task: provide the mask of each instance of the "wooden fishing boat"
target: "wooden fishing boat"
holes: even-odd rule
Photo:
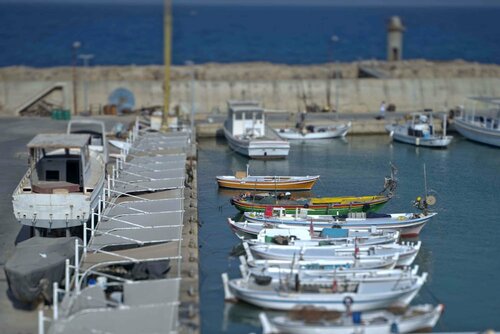
[[[224,124],[224,134],[230,148],[238,153],[250,158],[263,159],[273,159],[286,158],[289,152],[290,146],[288,142],[281,139],[272,131],[266,131],[266,127],[264,110],[260,107],[258,103],[251,101],[228,101],[228,116]]]
[[[354,244],[350,244],[342,246],[334,245],[315,246],[291,245],[261,244],[254,244],[249,246],[253,256],[263,259],[278,260],[286,260],[290,261],[297,257],[300,260],[327,260],[341,256],[351,257],[361,255],[370,255],[389,256],[399,254],[397,266],[407,266],[412,264],[418,254],[421,244],[420,240],[416,243],[388,244],[369,246],[359,246],[356,248]]]
[[[339,279],[339,284],[331,280],[327,282],[317,282],[311,281],[301,282],[296,275],[294,279],[274,280],[265,280],[251,276],[229,280],[225,272],[222,276],[226,300],[240,300],[259,307],[280,310],[291,310],[306,306],[322,307],[330,311],[345,311],[347,304],[351,312],[363,311],[391,307],[406,307],[416,295],[426,280],[427,274],[404,277],[395,277],[391,279],[379,281],[371,281],[367,280],[353,281]]]
[[[262,227],[255,236],[254,240],[248,240],[248,244],[271,243],[278,243],[290,245],[346,245],[356,242],[360,245],[372,245],[389,243],[393,243],[399,241],[399,232],[386,230],[384,231],[374,228],[370,229],[360,229],[324,228],[316,234],[310,227],[285,227],[279,226],[276,228],[270,228]],[[228,217],[228,223],[238,236],[238,230],[244,227],[245,222],[236,222]]]
[[[332,126],[318,126],[308,125],[302,129],[298,128],[276,128],[274,129],[279,136],[284,139],[291,140],[304,140],[327,139],[345,137],[345,136],[351,127],[351,122],[350,122]]]
[[[329,334],[333,333],[342,334],[362,333],[367,334],[405,333],[420,332],[430,332],[439,319],[444,309],[443,303],[436,306],[428,304],[422,305],[411,306],[402,314],[395,314],[385,310],[370,311],[366,312],[349,314],[333,314],[322,309],[306,309],[296,310],[285,316],[268,317],[265,313],[260,313],[259,316],[263,329],[263,334],[276,334],[280,333],[299,334],[308,334],[312,333],[321,334]]]
[[[263,212],[267,209],[277,206],[284,208],[287,213],[294,213],[296,209],[305,208],[312,214],[323,214],[342,215],[351,212],[370,212],[379,210],[385,204],[389,201],[392,195],[354,196],[328,197],[320,198],[293,198],[288,195],[283,196],[266,193],[264,194],[244,194],[231,199],[231,204],[235,206],[240,212]]]
[[[386,129],[389,133],[392,139],[400,142],[418,146],[440,148],[445,148],[452,142],[453,136],[446,136],[446,118],[444,121],[444,127],[442,136],[436,133],[433,121],[432,113],[428,112],[429,113],[413,113],[410,115],[411,119],[403,124],[390,124],[386,126]]]
[[[248,165],[247,166],[247,172],[240,171],[236,172],[235,176],[218,176],[216,177],[219,187],[234,189],[255,190],[270,190],[281,191],[286,190],[290,191],[299,190],[310,190],[320,177],[319,175],[309,176],[257,176],[249,174]]]
[[[339,227],[346,229],[359,229],[375,227],[384,230],[399,230],[401,237],[411,237],[418,236],[425,224],[438,213],[431,212],[423,213],[402,213],[382,214],[369,212],[367,213],[359,212],[349,213],[343,216],[321,215],[310,215],[308,209],[297,209],[295,213],[291,214],[287,214],[284,208],[278,207],[272,209],[271,215],[266,215],[261,212],[244,212],[245,224],[238,224],[239,231],[249,234],[254,233],[265,226],[272,226],[280,228],[303,227],[308,227],[313,226],[314,231],[320,231],[324,228]]]

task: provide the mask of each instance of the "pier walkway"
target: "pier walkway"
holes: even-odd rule
[[[185,164],[193,150],[187,133],[163,133],[140,130],[137,122],[115,163],[110,169],[105,189],[98,210],[84,226],[83,242],[75,241],[75,265],[66,260],[65,286],[62,290],[54,282],[53,291],[54,306],[51,318],[39,313],[39,332],[43,333],[47,328],[49,333],[77,333],[100,332],[127,333],[199,333],[198,295],[196,175],[192,156],[189,164]]]

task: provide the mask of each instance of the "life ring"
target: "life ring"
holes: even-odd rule
[[[348,296],[343,299],[343,302],[344,306],[349,307],[354,303],[354,300],[350,297]]]

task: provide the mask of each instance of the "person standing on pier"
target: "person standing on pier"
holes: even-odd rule
[[[378,119],[384,119],[385,117],[386,106],[385,101],[382,101],[382,102],[380,106],[380,113]]]

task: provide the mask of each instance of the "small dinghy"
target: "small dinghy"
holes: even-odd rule
[[[405,333],[430,331],[436,324],[440,317],[444,309],[443,303],[436,306],[428,304],[424,304],[410,307],[401,314],[396,314],[385,310],[362,312],[363,313],[355,312],[348,314],[336,313],[328,312],[323,309],[305,308],[292,311],[288,315],[284,316],[269,317],[264,313],[260,313],[259,316],[263,329],[263,334],[276,334],[280,333],[299,334],[308,334],[312,333],[323,334],[329,334],[333,333],[342,334],[362,333],[367,334]]]

